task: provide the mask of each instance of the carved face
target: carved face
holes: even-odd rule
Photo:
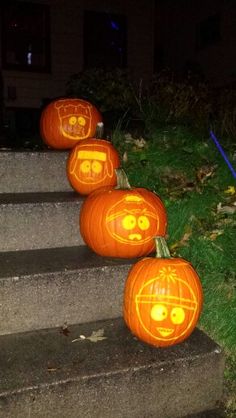
[[[91,106],[88,104],[67,104],[62,101],[54,104],[57,110],[58,116],[60,122],[61,130],[62,134],[66,137],[76,141],[88,137],[89,133],[91,129],[91,119],[92,115],[91,110]]]
[[[81,194],[89,194],[93,191],[102,186],[116,186],[116,179],[115,170],[120,164],[119,154],[110,142],[102,139],[91,138],[86,140],[82,141],[74,147],[69,156],[67,166],[67,176],[73,188]]]
[[[76,161],[74,165],[72,170],[70,171],[71,175],[75,176],[80,182],[85,183],[94,183],[96,184],[103,181],[107,176],[112,178],[113,172],[113,164],[111,160],[110,153],[104,146],[97,145],[96,150],[90,145],[84,145],[83,149],[80,148],[77,152]]]
[[[178,258],[172,259],[153,258],[149,257],[141,260],[134,264],[130,271],[125,285],[124,298],[124,320],[132,332],[139,338],[145,342],[158,347],[164,347],[173,345],[181,342],[187,338],[192,332],[196,325],[201,312],[203,295],[200,279],[189,262],[183,259]]]
[[[116,241],[123,243],[128,243],[131,245],[139,245],[148,241],[155,235],[159,227],[159,218],[155,209],[151,204],[142,197],[132,194],[128,194],[112,206],[108,212],[106,218],[106,225],[109,233]]]
[[[166,210],[160,198],[149,190],[142,188],[125,188],[99,187],[85,199],[81,207],[79,221],[80,229],[80,233],[84,241],[93,251],[102,256],[127,258],[140,257],[151,253],[155,247],[153,237],[157,235],[164,236],[166,232],[167,220]]]
[[[93,137],[96,131],[97,124],[102,121],[102,116],[95,106],[85,100],[73,98],[66,98],[64,99],[58,99],[51,102],[43,109],[40,119],[40,134],[44,142],[49,146],[56,149],[64,149],[73,148],[78,141]]]
[[[174,269],[168,269],[164,268],[159,271],[159,276],[150,280],[142,286],[135,300],[137,314],[141,325],[148,334],[157,341],[166,341],[171,342],[176,340],[185,335],[191,327],[196,317],[198,302],[194,293],[190,285],[179,278],[176,274]],[[155,292],[150,294],[150,289],[159,289]],[[181,288],[181,297],[176,291]]]

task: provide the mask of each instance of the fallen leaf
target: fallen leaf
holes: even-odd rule
[[[128,156],[127,151],[125,151],[122,158],[122,160],[125,164],[128,160]]]
[[[95,342],[100,341],[108,338],[103,336],[104,334],[104,329],[98,329],[100,330],[94,331],[92,332],[91,336],[90,336],[86,338],[92,342]]]
[[[224,192],[224,193],[232,195],[234,195],[236,192],[235,186],[228,186],[228,187]]]
[[[176,251],[179,248],[187,245],[190,238],[192,234],[192,230],[191,227],[187,227],[186,229],[187,229],[186,231],[180,240],[174,243],[170,246],[170,250],[172,253]]]
[[[134,143],[137,148],[144,148],[147,144],[147,143],[144,138],[141,137],[140,139],[136,139],[135,138]]]
[[[126,133],[124,136],[126,144],[127,143],[131,143],[135,140],[134,139],[130,133]]]
[[[217,213],[219,213],[234,214],[236,211],[236,201],[229,205],[224,205],[223,207],[221,201],[217,206]]]
[[[205,165],[201,167],[197,170],[197,171],[196,175],[197,179],[200,183],[202,183],[207,179],[215,174],[215,171],[217,167],[217,165]]]
[[[223,230],[215,229],[217,230],[213,230],[210,234],[209,236],[210,240],[214,241],[215,239],[216,241],[216,238],[224,233],[224,232]]]
[[[48,367],[47,370],[49,372],[54,372],[58,370],[58,368],[56,368]]]
[[[47,371],[50,372],[54,372],[58,370],[60,368],[55,365],[56,364],[49,363],[48,362]]]
[[[83,340],[88,340],[95,343],[103,340],[108,338],[104,336],[104,329],[100,329],[96,331],[93,331],[91,335],[87,337],[83,335],[80,335],[79,338],[72,340],[72,343],[77,342]]]

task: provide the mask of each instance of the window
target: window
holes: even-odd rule
[[[101,68],[109,69],[117,67],[122,68],[126,67],[126,20],[125,16],[121,15],[89,11],[85,11],[84,18],[84,64],[86,68]]]
[[[196,49],[199,50],[214,44],[220,41],[221,37],[220,32],[220,16],[221,15],[218,14],[211,16],[201,22],[197,25],[196,32]]]
[[[46,72],[50,70],[50,50],[49,27],[49,6],[40,4],[14,1],[16,2],[10,2],[2,7],[2,61],[4,69],[11,69],[29,71],[44,71]]]

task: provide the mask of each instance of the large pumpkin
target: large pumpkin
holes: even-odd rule
[[[67,177],[72,187],[79,193],[83,195],[87,195],[98,188],[104,186],[116,186],[116,176],[115,169],[119,167],[120,163],[119,154],[112,144],[108,141],[100,139],[91,138],[79,142],[72,150],[69,155],[67,163]]]
[[[97,125],[102,121],[102,116],[95,106],[85,100],[73,98],[65,98],[63,99],[58,99],[53,101],[46,106],[42,112],[40,120],[40,133],[44,142],[51,147],[57,149],[66,149],[74,147],[78,141],[91,137],[95,135]]]
[[[195,328],[201,312],[203,296],[201,283],[197,274],[189,262],[181,258],[171,258],[167,245],[163,237],[156,237],[157,257],[150,257],[144,258],[134,264],[130,271],[125,285],[123,314],[125,322],[133,334],[146,343],[159,347],[167,347],[181,342],[187,338]]]
[[[128,181],[127,177],[122,169],[117,169],[117,188],[110,187],[100,188],[93,192],[87,197],[82,206],[80,212],[80,232],[85,242],[93,251],[102,256],[108,256],[126,258],[139,257],[150,253],[155,249],[153,238],[156,234],[164,236],[166,232],[167,220],[166,210],[160,198],[154,193],[144,188],[131,188]]]

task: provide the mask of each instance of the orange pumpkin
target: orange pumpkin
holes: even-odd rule
[[[115,169],[119,167],[120,161],[118,153],[112,144],[108,141],[100,139],[91,138],[79,142],[72,150],[69,155],[67,163],[67,177],[72,187],[79,193],[83,195],[87,195],[98,188],[104,186],[115,186],[117,181],[116,176]]]
[[[40,133],[43,140],[50,147],[57,149],[66,149],[74,147],[77,142],[95,135],[96,128],[99,123],[102,122],[102,116],[95,106],[85,100],[73,98],[56,99],[48,104],[44,109],[41,115],[40,122]]]
[[[144,188],[131,188],[128,181],[127,177],[122,169],[116,169],[117,177],[117,188],[112,187],[100,188],[89,195],[82,205],[80,213],[80,232],[85,242],[93,251],[102,256],[120,257],[125,258],[139,257],[150,253],[155,249],[153,238],[156,235],[166,235],[167,217],[164,205],[159,197],[154,193]]]
[[[155,239],[157,251],[157,258],[144,258],[133,265],[130,271],[125,285],[123,313],[124,319],[133,334],[146,343],[159,347],[167,347],[181,342],[187,338],[192,332],[196,325],[200,315],[202,307],[203,295],[201,283],[197,274],[189,262],[181,258],[171,258],[167,245],[163,237],[158,237]]]

